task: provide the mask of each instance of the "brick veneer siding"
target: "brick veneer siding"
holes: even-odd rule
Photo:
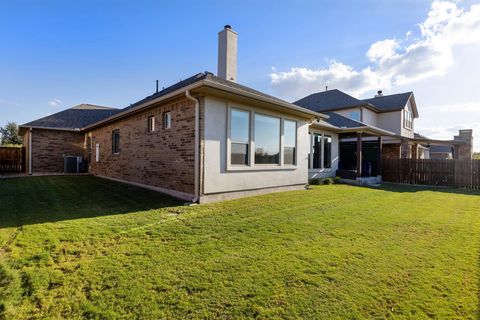
[[[382,158],[385,159],[399,159],[400,157],[400,144],[383,144],[382,147]]]
[[[89,171],[93,174],[191,194],[194,194],[194,144],[195,122],[195,109],[193,101],[183,98],[171,102],[162,104],[150,109],[95,129],[88,133],[89,140],[86,145],[91,145]],[[112,131],[118,129],[120,133],[120,153],[112,155]],[[172,114],[172,127],[168,129],[163,129],[163,114],[168,111]],[[155,131],[148,132],[147,120],[148,116],[155,116]],[[99,144],[100,153],[99,162],[96,162],[95,155],[96,144]]]
[[[64,131],[58,130],[36,129],[32,129],[32,173],[64,173],[64,156],[85,156],[84,140],[85,142],[84,134],[79,132]],[[27,162],[27,172],[28,170],[28,160],[30,156],[29,152],[28,137],[29,133],[27,129],[23,137],[23,143],[26,148]]]

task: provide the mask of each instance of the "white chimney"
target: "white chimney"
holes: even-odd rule
[[[230,25],[226,25],[222,31],[218,35],[218,69],[217,73],[218,77],[234,82],[238,81],[237,80],[237,40],[238,36],[236,32],[232,30]]]

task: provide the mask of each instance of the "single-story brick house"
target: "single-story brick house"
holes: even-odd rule
[[[356,141],[358,135],[372,137],[372,146],[378,146],[372,160],[381,159],[381,141],[378,137],[391,135],[392,133],[340,115],[319,113],[285,101],[236,83],[236,60],[237,34],[227,25],[219,34],[219,53],[218,76],[208,72],[199,73],[162,90],[123,109],[117,109],[88,105],[81,105],[23,125],[21,131],[28,154],[29,170],[31,174],[46,172],[63,172],[65,156],[81,156],[88,165],[88,173],[153,189],[187,200],[202,202],[282,190],[303,189],[311,177],[335,176],[339,166],[339,155],[338,142],[340,136],[348,140],[350,136]]]

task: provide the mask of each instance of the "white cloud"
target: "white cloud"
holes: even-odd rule
[[[352,67],[337,61],[332,60],[326,68],[313,69],[294,67],[287,71],[273,71],[270,76],[273,89],[280,95],[288,99],[296,99],[317,91],[323,90],[327,85],[331,88],[337,88],[358,96],[379,89],[391,89],[398,86],[406,85],[437,76],[445,75],[455,62],[453,52],[456,47],[480,43],[480,4],[472,5],[469,10],[459,8],[455,2],[447,1],[434,1],[426,19],[418,25],[420,32],[419,37],[412,39],[412,33],[408,32],[403,39],[384,39],[372,44],[366,55],[372,63],[362,70],[356,70]]]
[[[432,112],[437,113],[437,112],[448,113],[460,113],[465,112],[469,113],[474,112],[480,112],[480,102],[465,102],[467,103],[448,104],[442,105],[430,106],[422,107],[422,109],[428,112]]]
[[[62,106],[62,101],[58,99],[54,99],[48,102],[49,106],[54,107],[58,107]]]
[[[373,44],[370,48],[367,53],[367,57],[373,62],[381,62],[392,58],[397,55],[396,50],[399,46],[399,43],[394,39],[388,39],[380,41]]]

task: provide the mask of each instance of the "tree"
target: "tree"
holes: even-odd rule
[[[480,161],[480,152],[474,152],[473,155],[473,159],[479,159]]]
[[[22,144],[22,140],[18,133],[18,127],[16,123],[14,122],[8,122],[4,127],[0,127],[0,132],[1,144],[2,146],[9,145],[20,145]]]

